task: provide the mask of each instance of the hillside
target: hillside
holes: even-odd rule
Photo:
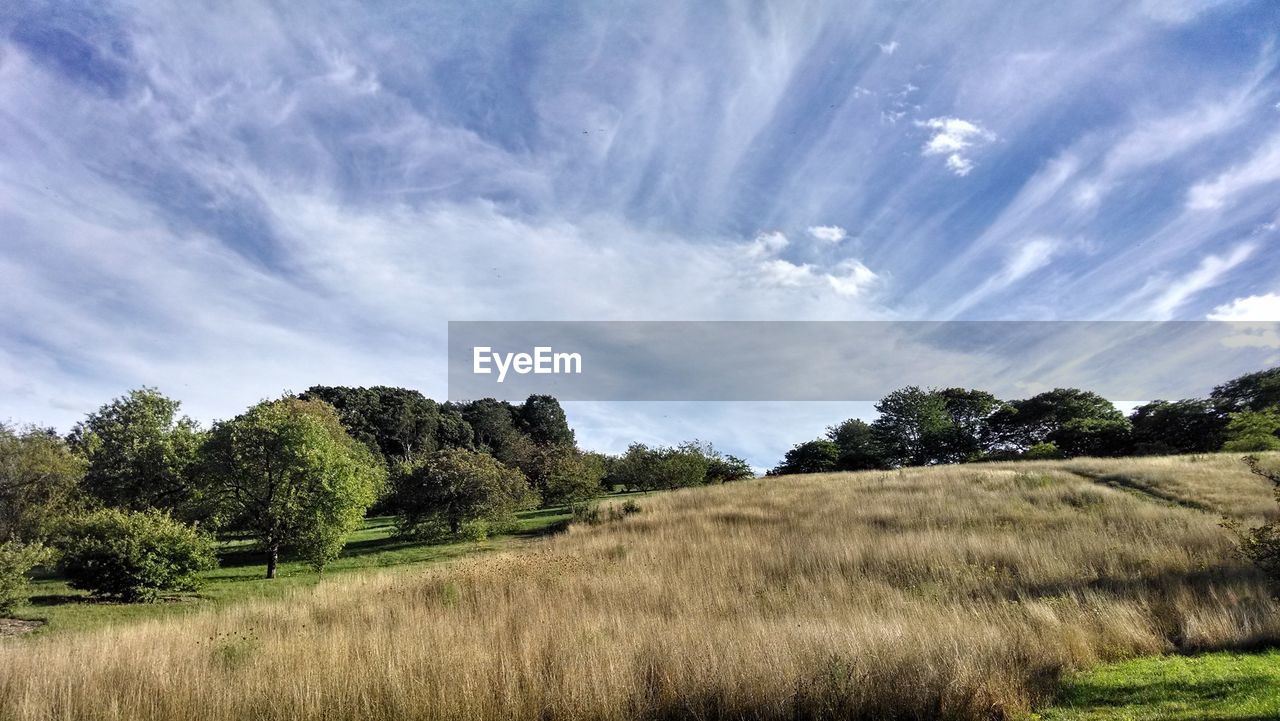
[[[425,571],[386,572],[321,585],[286,597],[171,619],[0,644],[0,717],[8,719],[343,719],[922,718],[985,719],[1019,715],[1051,697],[1062,673],[1137,655],[1250,647],[1280,639],[1280,610],[1261,577],[1236,557],[1222,515],[1251,520],[1272,511],[1269,487],[1230,455],[1190,457],[993,464],[766,479],[645,497],[639,513],[571,530],[516,552],[467,559]]]

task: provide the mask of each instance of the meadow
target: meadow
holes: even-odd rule
[[[994,719],[1022,717],[1056,700],[1069,705],[1045,712],[1049,718],[1083,718],[1068,706],[1095,702],[1088,670],[1144,656],[1261,648],[1280,640],[1280,607],[1264,579],[1236,555],[1223,515],[1248,523],[1275,516],[1270,487],[1230,454],[1162,458],[1005,463],[782,477],[670,492],[639,499],[640,512],[586,525],[507,551],[340,577],[283,591],[276,597],[222,604],[190,613],[7,641],[0,645],[0,719],[32,719]]]

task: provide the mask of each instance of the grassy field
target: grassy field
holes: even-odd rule
[[[1253,654],[1213,653],[1192,657],[1143,658],[1108,665],[1067,678],[1057,704],[1036,717],[1045,721],[1260,721],[1280,719],[1280,651]]]
[[[769,479],[642,498],[642,513],[529,543],[519,550],[348,576],[347,580],[283,590],[282,597],[223,604],[186,615],[0,644],[0,719],[802,719],[991,719],[1023,717],[1039,707],[1046,718],[1125,718],[1123,709],[1182,703],[1186,719],[1215,692],[1211,681],[1178,697],[1168,679],[1170,659],[1123,663],[1138,656],[1257,648],[1280,640],[1280,608],[1263,578],[1236,557],[1221,515],[1252,521],[1271,512],[1267,482],[1250,475],[1235,456],[982,465]],[[1233,670],[1217,690],[1252,692],[1273,656],[1221,656]],[[1216,655],[1184,660],[1213,666]]]
[[[553,508],[519,513],[519,526],[514,533],[478,542],[428,545],[396,538],[393,517],[375,517],[366,520],[362,529],[350,537],[342,554],[319,575],[304,563],[287,560],[281,563],[277,580],[265,579],[265,558],[254,552],[248,541],[224,541],[219,546],[219,568],[204,574],[204,584],[198,593],[181,595],[153,604],[124,604],[92,601],[85,592],[74,590],[57,577],[40,578],[34,582],[31,602],[16,613],[19,618],[45,621],[38,633],[45,634],[169,616],[180,616],[235,602],[278,598],[292,591],[312,589],[320,584],[340,580],[354,571],[405,567],[460,558],[466,555],[510,549],[562,526],[570,518],[567,509]]]

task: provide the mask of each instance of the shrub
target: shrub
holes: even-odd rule
[[[1234,522],[1228,521],[1223,524],[1236,533],[1239,539],[1241,553],[1274,581],[1280,583],[1280,522],[1274,522],[1257,527],[1243,533],[1238,530]],[[1280,470],[1264,468],[1257,456],[1248,456],[1243,459],[1253,473],[1266,479],[1274,485],[1276,500],[1280,502]]]
[[[154,600],[164,592],[193,591],[198,585],[198,573],[213,567],[215,563],[212,540],[208,536],[157,511],[142,512],[106,509],[68,521],[55,543],[61,554],[60,567],[72,587],[90,592],[93,596],[130,602]]]
[[[1043,459],[1055,459],[1062,458],[1063,454],[1056,444],[1052,442],[1042,442],[1032,446],[1024,453],[1023,458],[1032,460]]]
[[[10,615],[17,606],[26,601],[29,595],[28,573],[33,568],[46,560],[49,554],[47,549],[39,544],[30,544],[11,541],[0,544],[0,615]]]
[[[423,538],[461,537],[466,538],[483,538],[489,531],[509,529],[516,524],[515,512],[537,505],[538,497],[519,470],[504,465],[488,454],[461,449],[440,451],[425,459],[400,467],[396,480],[396,506],[399,510],[398,529],[401,535]]]

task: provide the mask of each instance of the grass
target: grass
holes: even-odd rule
[[[1267,489],[1242,466],[1216,459],[1144,459],[1106,469],[1107,480],[1076,462],[980,465],[767,479],[670,493],[641,500],[642,513],[531,542],[518,549],[380,572],[348,573],[342,581],[286,590],[282,597],[221,604],[188,615],[0,643],[0,719],[545,719],[951,719],[969,721],[1022,717],[1053,700],[1064,677],[1072,694],[1088,668],[1144,656],[1249,649],[1280,641],[1280,608],[1264,578],[1238,558],[1213,504],[1231,504],[1219,488]],[[1079,712],[1080,704],[1044,713]]]
[[[85,592],[72,589],[59,577],[46,577],[34,581],[31,601],[15,614],[18,618],[44,621],[39,634],[64,632],[170,616],[180,616],[235,602],[280,598],[293,591],[312,589],[323,583],[339,580],[354,571],[411,566],[456,559],[471,554],[511,549],[518,544],[554,530],[570,518],[567,510],[562,507],[521,512],[516,532],[480,542],[463,542],[433,545],[399,539],[394,534],[394,517],[367,518],[362,528],[350,537],[341,555],[319,575],[303,562],[284,560],[279,567],[277,580],[265,579],[265,557],[253,550],[251,541],[221,541],[219,548],[219,568],[203,574],[204,583],[198,593],[178,595],[153,604],[126,604],[93,601]]]
[[[1104,666],[1069,677],[1057,704],[1037,717],[1043,721],[1258,721],[1280,718],[1280,651],[1255,654],[1214,653],[1191,657],[1142,658]]]

